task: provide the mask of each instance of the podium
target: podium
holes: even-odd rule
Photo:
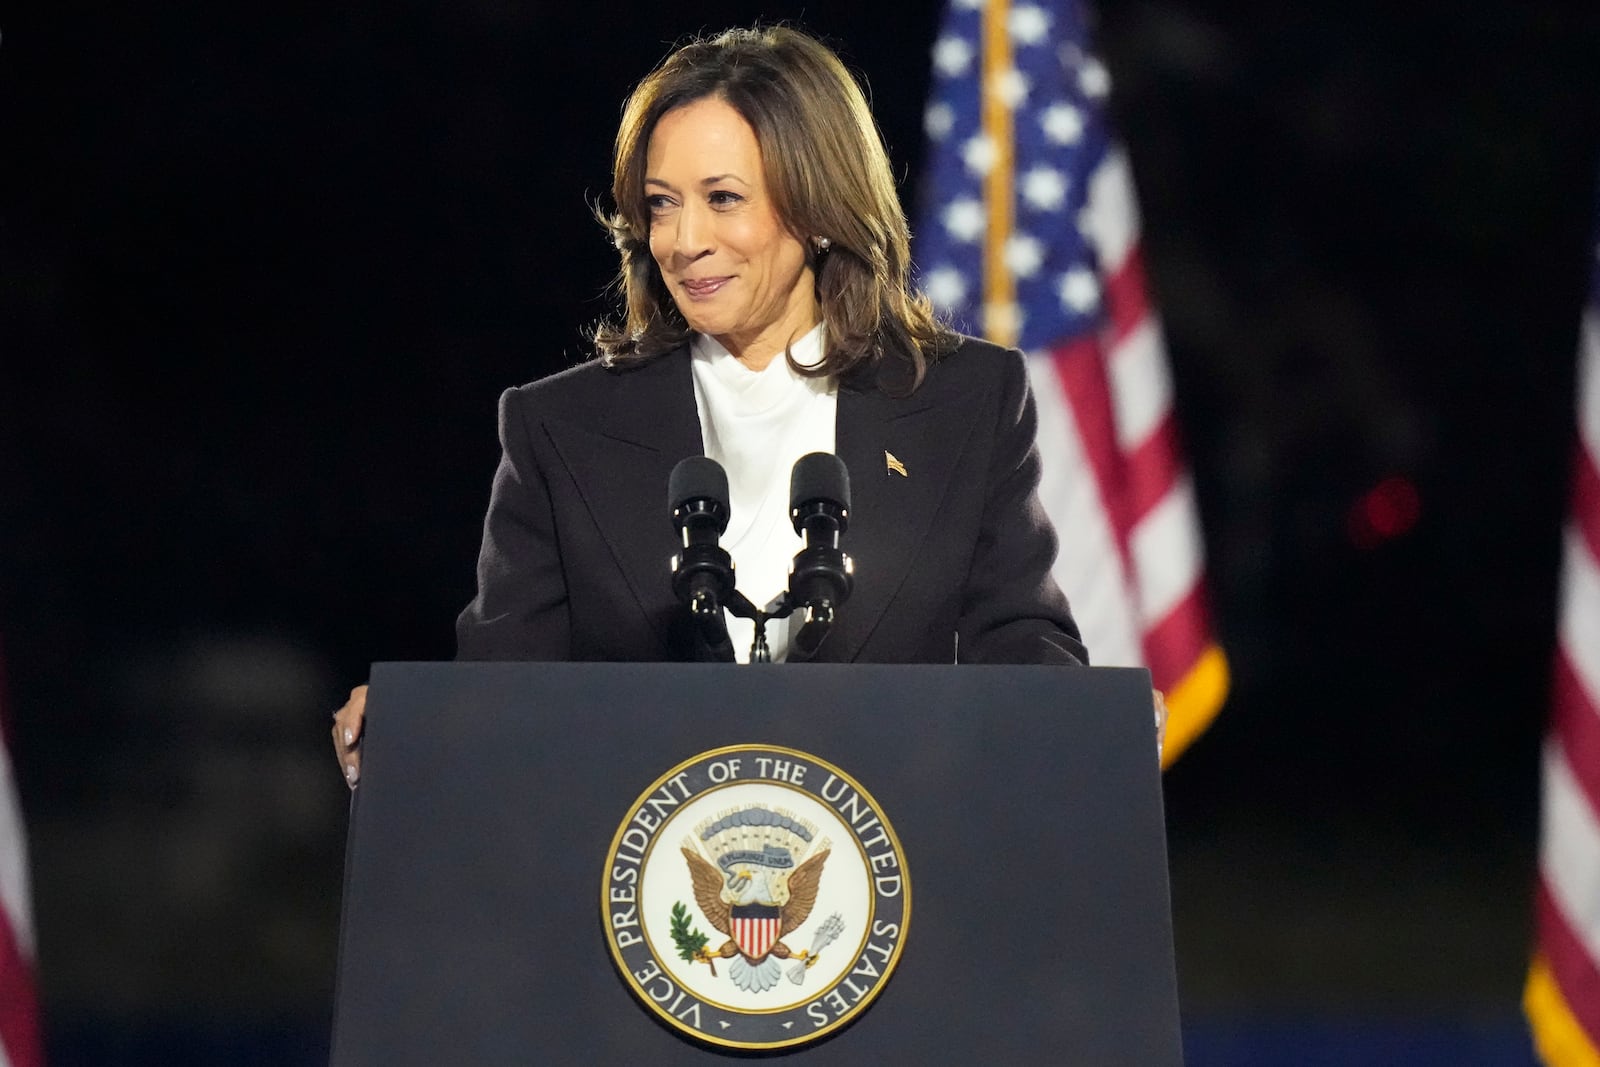
[[[830,665],[381,663],[372,670],[361,784],[351,800],[331,1059],[334,1065],[601,1063],[702,1066],[755,1055],[810,1064],[1182,1064],[1162,804],[1147,671],[1115,668]],[[887,861],[834,834],[824,880],[859,852],[869,873],[904,873],[906,913],[897,917],[894,966],[844,1024],[807,1043],[771,1049],[718,1044],[716,1024],[696,1013],[707,1040],[650,1008],[627,972],[639,970],[620,904],[609,918],[605,902],[627,827],[659,823],[640,802],[674,770],[721,751],[796,751],[842,773],[810,780],[858,783],[893,830],[898,855]],[[727,960],[665,961],[705,982],[726,982]],[[681,868],[696,837],[677,833],[657,862]],[[853,951],[853,931],[816,956],[817,970]],[[704,818],[705,839],[723,823]]]

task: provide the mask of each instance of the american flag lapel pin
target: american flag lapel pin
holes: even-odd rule
[[[908,477],[906,468],[901,461],[896,458],[891,452],[885,450],[886,474],[890,472],[898,473],[901,477]]]

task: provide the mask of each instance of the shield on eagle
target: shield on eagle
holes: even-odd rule
[[[781,935],[782,912],[779,908],[760,905],[734,906],[730,911],[730,924],[728,932],[742,954],[751,961],[758,961],[767,956]]]

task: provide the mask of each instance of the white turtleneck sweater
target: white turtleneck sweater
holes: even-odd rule
[[[790,473],[796,460],[809,452],[834,452],[837,409],[836,383],[830,378],[807,378],[795,373],[781,352],[760,372],[749,370],[709,335],[697,335],[692,344],[692,375],[705,455],[723,465],[729,480],[730,522],[720,542],[734,560],[737,586],[759,609],[785,588],[793,556],[805,545],[793,528],[788,514]],[[791,346],[796,362],[812,366],[822,358],[823,327],[821,323]],[[727,615],[728,628],[738,662],[748,662],[754,630],[752,621]],[[787,654],[791,619],[768,621],[765,633],[775,662]]]

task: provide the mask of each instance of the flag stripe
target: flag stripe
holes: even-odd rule
[[[11,773],[10,719],[5,706],[5,661],[0,656],[0,735],[6,738],[0,746],[0,1067],[42,1067],[45,1057],[38,1019],[38,996],[34,986],[34,926],[27,868],[27,839]]]
[[[9,716],[5,701],[4,657],[0,655],[0,722],[6,741],[0,748],[0,1067],[41,1067],[43,1058],[38,1005],[33,968],[34,947],[26,836],[11,768]]]
[[[1588,553],[1576,529],[1568,528],[1563,564],[1565,574],[1558,623],[1558,635],[1563,651],[1570,657],[1574,673],[1591,698],[1600,700],[1600,561]]]
[[[36,991],[32,977],[31,964],[18,942],[7,916],[0,914],[0,1046],[0,1067],[42,1067],[44,1060],[38,1017]]]
[[[1159,501],[1177,486],[1183,469],[1180,457],[1176,420],[1168,409],[1155,428],[1136,449],[1129,454],[1126,465],[1125,506],[1132,521],[1137,522],[1149,515]]]
[[[742,918],[736,917],[731,920],[731,932],[735,941],[745,955],[753,960],[758,960],[766,955],[777,940],[781,920],[774,918]]]
[[[1118,444],[1125,450],[1133,449],[1145,440],[1171,411],[1171,385],[1159,332],[1153,317],[1145,316],[1112,350],[1109,358]]]
[[[1538,914],[1539,946],[1576,1017],[1593,1042],[1600,1033],[1600,984],[1595,977],[1595,960],[1600,958],[1600,853],[1600,830],[1593,811],[1573,780],[1566,756],[1557,738],[1546,741],[1543,763],[1545,809],[1542,820],[1540,865],[1542,905]]]
[[[1126,250],[1121,261],[1111,266],[1108,272],[1106,290],[1110,341],[1113,346],[1120,344],[1134,329],[1151,318],[1151,310],[1147,294],[1147,280],[1142,246],[1134,245]]]
[[[9,754],[0,749],[0,903],[23,957],[30,960],[34,954],[34,941],[31,920],[32,913],[26,841]]]
[[[1197,584],[1145,636],[1145,653],[1155,687],[1165,690],[1178,684],[1211,645],[1202,592]]]
[[[1572,520],[1580,534],[1589,557],[1600,560],[1600,467],[1593,455],[1580,448],[1576,453],[1573,463],[1572,493]]]
[[[1191,483],[1184,477],[1132,531],[1129,548],[1138,585],[1137,596],[1141,617],[1147,627],[1166,616],[1184,597],[1195,591],[1202,569],[1203,548],[1195,522]]]
[[[1600,706],[1584,688],[1575,671],[1566,649],[1558,647],[1552,692],[1551,733],[1565,749],[1568,766],[1579,768],[1600,768]],[[1600,812],[1600,775],[1580,774],[1574,778],[1594,811]]]
[[[1095,341],[1091,338],[1080,338],[1055,349],[1053,356],[1058,379],[1071,407],[1087,460],[1099,486],[1101,499],[1107,509],[1119,553],[1124,557],[1126,570],[1128,520],[1120,511],[1122,496],[1119,492],[1121,457],[1117,446],[1109,381]]]
[[[1544,794],[1540,864],[1544,886],[1571,925],[1571,935],[1587,949],[1592,958],[1600,959],[1600,823],[1575,779],[1561,739],[1552,737],[1546,741],[1543,760]]]

